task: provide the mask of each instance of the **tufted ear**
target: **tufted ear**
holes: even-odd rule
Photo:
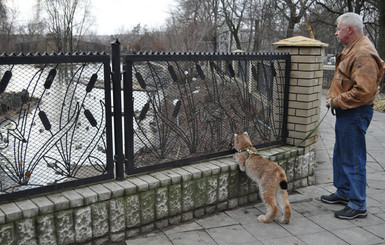
[[[242,134],[248,135],[247,131],[246,131]]]

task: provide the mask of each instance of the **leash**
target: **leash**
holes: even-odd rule
[[[330,107],[329,107],[327,111],[323,117],[317,124],[306,136],[300,143],[287,150],[273,154],[272,156],[276,156],[279,155],[284,154],[297,148],[305,141],[313,135],[313,134],[319,127],[325,118],[331,107],[332,109],[332,114],[335,115],[335,110],[332,106]],[[331,103],[332,105],[332,102]]]

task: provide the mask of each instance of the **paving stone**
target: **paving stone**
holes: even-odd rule
[[[252,235],[240,225],[234,225],[230,226],[224,226],[216,228],[208,229],[207,232],[218,244],[254,244],[259,245],[257,244],[263,244],[260,242]]]
[[[163,230],[165,234],[169,236],[170,235],[175,233],[179,233],[189,231],[200,230],[203,228],[199,224],[194,221],[187,221],[189,222],[185,222],[176,226],[169,227]]]
[[[336,245],[345,245],[349,244],[347,243],[338,237],[331,233],[326,231],[323,232],[307,234],[298,236],[298,238],[305,242],[306,244],[319,245],[331,244]]]
[[[364,245],[375,244],[384,243],[385,241],[384,240],[369,232],[360,227],[353,227],[355,228],[342,229],[331,231],[334,234],[343,240],[350,244],[355,245],[355,244],[359,245],[366,244]]]
[[[310,233],[314,233],[324,231],[324,229],[323,228],[307,218],[303,217],[304,218],[292,219],[289,225],[284,225],[284,228],[292,234],[295,235],[301,235]]]
[[[157,234],[152,234],[144,236],[140,236],[126,240],[126,244],[129,245],[173,245],[173,244],[166,235],[159,233]]]
[[[312,221],[325,229],[330,231],[332,230],[350,228],[357,226],[351,222],[344,220],[335,218],[333,212],[329,212],[331,213],[325,215],[325,214],[313,216],[311,217]]]
[[[195,221],[199,224],[199,225],[206,229],[219,227],[224,226],[235,225],[240,224],[230,216],[225,213],[218,213],[198,220]]]
[[[373,234],[384,240],[385,243],[385,223],[383,223],[382,224],[367,226],[365,226],[362,228]]]
[[[199,231],[189,231],[181,233],[176,233],[169,235],[169,239],[171,240],[170,244],[179,245],[203,244],[208,245],[217,245],[218,243],[213,240],[206,232],[202,230],[197,230]],[[168,243],[164,243],[165,245]],[[157,245],[159,244],[158,242]]]
[[[268,223],[269,224],[258,222],[254,223],[248,224],[247,225],[243,225],[244,228],[257,239],[260,241],[268,240],[273,239],[292,236],[292,234],[287,231],[285,225],[285,228],[274,222]],[[292,224],[288,225],[286,226],[291,226]]]
[[[289,236],[287,237],[275,238],[264,240],[262,240],[263,244],[276,245],[288,244],[299,245],[308,245],[308,244],[302,241],[298,238],[293,236]]]
[[[243,206],[245,207],[240,207],[236,209],[231,210],[224,212],[228,215],[233,219],[239,223],[243,225],[251,224],[254,223],[259,222],[257,219],[258,216],[262,214],[263,213],[259,210],[250,206]]]

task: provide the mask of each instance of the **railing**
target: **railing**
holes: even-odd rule
[[[232,143],[234,133],[240,133],[247,131],[253,139],[256,147],[264,147],[284,144],[287,133],[287,109],[290,63],[290,56],[285,53],[237,53],[223,54],[189,53],[178,54],[164,53],[152,53],[123,56],[124,64],[123,82],[124,94],[124,150],[126,174],[133,174],[163,168],[178,166],[214,157],[222,156],[233,152]]]
[[[113,167],[111,104],[110,71],[110,56],[105,54],[43,55],[8,55],[2,54],[0,58],[0,161],[0,201],[48,191],[66,187],[70,187],[102,180],[114,178]]]
[[[121,58],[119,41],[112,43],[112,55],[101,54],[47,55],[0,55],[0,201],[8,200],[67,187],[71,187],[113,178],[123,179],[124,175],[178,166],[233,153],[232,141],[234,133],[249,132],[257,148],[284,144],[287,136],[287,112],[290,64],[290,55],[286,53],[237,53],[223,54],[189,53],[179,54],[159,53],[128,55]]]

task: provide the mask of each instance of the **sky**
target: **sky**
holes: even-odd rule
[[[171,7],[175,5],[175,0],[90,0],[92,7],[92,13],[95,17],[96,21],[93,27],[97,34],[106,35],[116,34],[123,26],[125,30],[130,30],[139,23],[143,26],[146,26],[150,29],[157,28],[163,25],[168,17]],[[13,4],[20,13],[20,21],[26,21],[31,18],[33,11],[31,11],[36,0],[8,0],[9,4]]]

